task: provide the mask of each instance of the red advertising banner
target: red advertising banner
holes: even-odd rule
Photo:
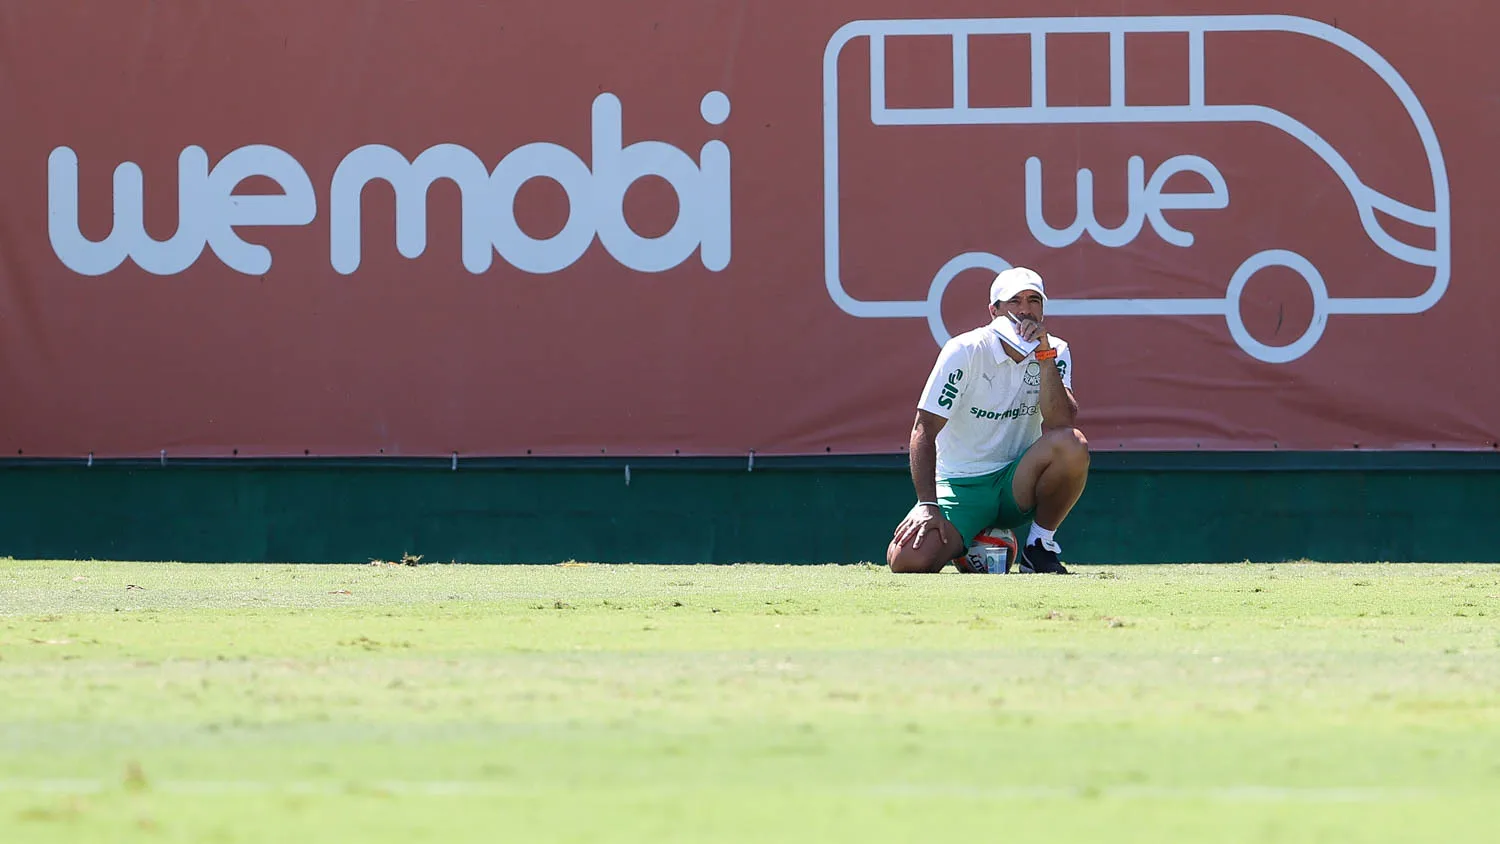
[[[1500,244],[1492,233],[1500,175],[1489,158],[1500,144],[1500,8],[1487,0],[1236,2],[875,1],[433,3],[120,0],[108,3],[11,3],[0,8],[0,451],[23,456],[667,455],[897,453],[904,448],[919,391],[943,341],[986,321],[986,285],[1004,266],[1031,266],[1048,282],[1048,326],[1071,343],[1082,426],[1095,449],[1492,449],[1500,432],[1500,345],[1490,336]]]

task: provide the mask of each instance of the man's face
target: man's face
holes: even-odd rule
[[[990,305],[991,317],[998,317],[1004,313],[1009,313],[1020,319],[1029,319],[1035,321],[1041,321],[1043,317],[1043,305],[1044,301],[1041,295],[1032,290],[1025,290],[1010,300]]]

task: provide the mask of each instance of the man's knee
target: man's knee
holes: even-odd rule
[[[1050,430],[1043,436],[1047,439],[1053,462],[1057,462],[1079,471],[1086,471],[1090,462],[1090,454],[1086,437],[1078,428],[1069,427]]]
[[[909,545],[899,546],[894,542],[889,544],[887,552],[888,567],[895,573],[928,573],[940,571],[954,555],[946,554],[946,548],[928,538],[921,547],[914,548]]]

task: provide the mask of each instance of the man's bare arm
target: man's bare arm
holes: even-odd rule
[[[1072,393],[1063,383],[1054,352],[1045,360],[1040,360],[1040,385],[1039,408],[1042,418],[1042,430],[1076,427],[1078,405]],[[1017,319],[1013,317],[1018,335],[1025,340],[1036,340],[1039,344],[1035,353],[1039,356],[1052,352],[1051,339],[1042,322],[1033,318]],[[1006,346],[1006,352],[1015,360],[1019,360],[1015,351]]]
[[[936,438],[945,425],[947,420],[926,410],[918,410],[914,423],[909,443],[910,470],[918,501],[936,501]]]
[[[909,442],[909,455],[912,478],[918,501],[935,502],[937,498],[936,481],[936,438],[948,420],[924,410],[918,410]],[[935,533],[940,547],[959,542],[960,538],[937,506],[914,506],[895,531],[894,542],[899,546],[905,545],[908,539],[916,537],[911,547],[918,548],[929,533]]]
[[[1078,405],[1072,393],[1064,384],[1055,360],[1050,359],[1041,362],[1041,379],[1039,403],[1043,430],[1076,427],[1078,412]]]

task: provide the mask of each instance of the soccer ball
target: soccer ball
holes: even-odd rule
[[[952,561],[956,569],[962,573],[981,573],[1008,574],[1017,558],[1019,545],[1012,530],[1001,528],[989,528],[979,534],[963,554]]]

